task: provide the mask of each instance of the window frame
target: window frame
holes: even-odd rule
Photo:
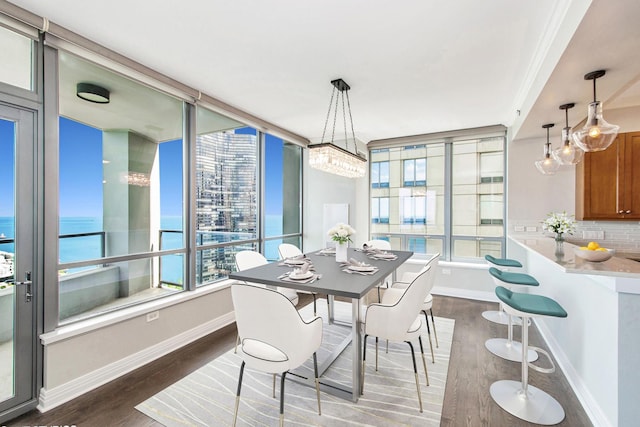
[[[184,280],[182,293],[194,291],[205,286],[216,286],[221,281],[228,280],[227,275],[196,287],[196,260],[199,250],[206,249],[216,250],[234,246],[239,248],[264,249],[266,242],[278,239],[301,242],[303,234],[303,211],[300,205],[298,216],[298,232],[266,237],[264,231],[264,218],[265,212],[262,205],[263,193],[257,192],[258,204],[257,209],[257,236],[251,239],[198,246],[196,239],[196,202],[195,198],[196,168],[196,104],[182,99],[183,149],[183,218],[184,248],[140,252],[118,256],[97,258],[62,264],[58,263],[58,225],[48,227],[44,237],[44,251],[49,254],[45,259],[44,272],[50,277],[44,287],[44,332],[51,331],[63,324],[68,325],[76,321],[64,322],[59,320],[59,300],[60,290],[57,271],[61,268],[69,268],[149,259],[158,260],[163,256],[182,255],[184,259]],[[51,142],[45,148],[44,164],[50,175],[46,192],[45,218],[55,218],[56,223],[59,213],[58,199],[59,195],[58,121],[60,116],[57,103],[45,103],[44,108],[43,120],[48,133],[44,136]],[[58,99],[59,95],[58,82],[59,76],[57,72],[49,72],[44,77],[45,96],[49,99]],[[43,46],[44,67],[50,70],[57,70],[60,46]],[[256,186],[259,190],[263,184],[262,174],[264,170],[264,149],[260,147],[266,133],[256,129],[258,141],[258,153]],[[119,305],[112,310],[105,310],[86,317],[98,317],[123,310],[132,306],[147,303],[151,299],[145,299],[133,304]],[[139,80],[134,76],[123,73],[124,77],[171,96],[174,94],[165,92],[163,88]],[[300,152],[299,180],[300,178],[299,197],[302,201],[303,156]],[[295,141],[290,141],[278,134],[274,134],[284,143],[298,146],[301,151],[302,145]],[[63,49],[67,53],[77,56],[84,61],[88,59],[76,52]],[[111,68],[100,63],[98,67],[104,67],[107,71],[116,72]],[[253,126],[241,119],[244,126]],[[226,114],[222,110],[219,114]]]
[[[370,158],[375,153],[393,149],[408,150],[425,147],[434,144],[444,144],[444,193],[441,200],[444,205],[444,234],[438,234],[429,233],[423,234],[416,234],[409,229],[405,232],[385,231],[370,231],[370,238],[379,238],[384,237],[396,242],[400,249],[408,250],[409,240],[417,237],[424,238],[427,248],[436,241],[441,242],[443,260],[476,263],[484,262],[482,249],[478,256],[473,258],[453,255],[456,244],[463,241],[475,241],[479,248],[494,244],[500,245],[500,250],[496,251],[491,248],[490,253],[496,256],[504,256],[506,251],[506,239],[507,221],[506,217],[507,197],[506,187],[507,131],[504,126],[488,126],[488,127],[431,134],[385,140],[371,141],[368,145]],[[500,185],[502,192],[498,193],[502,198],[502,216],[500,220],[492,219],[492,223],[486,225],[492,227],[502,227],[502,236],[491,236],[477,235],[473,236],[453,235],[452,206],[453,173],[452,169],[454,144],[475,139],[483,140],[500,140],[502,157],[503,176],[490,176],[489,183],[478,168],[477,186],[486,185]],[[405,180],[405,162],[415,159],[400,158],[401,175],[399,187],[395,187],[390,183],[390,189],[407,187],[409,192],[416,182],[415,173],[412,180]],[[478,198],[478,213],[480,210],[480,196],[485,194],[476,189]],[[409,226],[413,224],[403,222],[401,214],[398,226]],[[476,227],[485,227],[480,220],[479,212]],[[373,198],[373,191],[370,184],[369,189],[369,200]],[[425,155],[426,163],[425,171],[429,166],[428,157]],[[479,164],[482,152],[476,152]],[[375,224],[370,215],[370,224]],[[416,254],[418,258],[424,255]],[[427,170],[427,180],[429,175]]]

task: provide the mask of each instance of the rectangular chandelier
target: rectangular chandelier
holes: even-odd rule
[[[322,171],[350,178],[354,178],[363,177],[366,172],[366,159],[358,155],[348,151],[331,143],[322,143],[309,146],[309,165],[314,168]]]
[[[350,178],[356,178],[363,177],[366,173],[366,159],[358,153],[348,93],[350,87],[343,79],[337,79],[330,82],[334,87],[333,89],[322,137],[320,143],[309,145],[309,165],[314,168],[322,171]],[[340,147],[334,143],[334,139],[338,109],[340,99],[342,102],[342,116],[344,120],[345,138],[345,148]],[[346,112],[348,108],[354,152],[349,151],[346,147],[348,147],[349,140],[347,133]],[[324,142],[324,138],[326,133],[332,108],[334,109],[333,120],[333,126],[330,142]],[[347,106],[345,110],[345,97],[347,102]],[[335,98],[335,108],[332,106]],[[340,93],[336,98],[336,92]]]

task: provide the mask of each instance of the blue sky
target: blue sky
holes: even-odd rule
[[[0,216],[13,216],[14,208],[13,192],[14,172],[14,123],[6,120],[0,119],[0,207]]]
[[[102,132],[98,129],[93,128],[65,118],[60,118],[60,138],[63,142],[60,146],[60,217],[75,216],[100,217],[102,213]],[[160,168],[161,208],[162,216],[180,216],[182,212],[182,140],[160,143]],[[266,191],[267,197],[265,203],[266,215],[280,215],[282,208],[282,140],[271,135],[266,135]],[[14,172],[13,133],[13,122],[0,119],[0,158],[2,162],[0,169],[0,181],[4,184],[13,183]],[[12,216],[14,211],[13,202],[13,185],[3,185],[0,194],[0,216]],[[255,129],[247,128],[236,129],[236,133],[256,135]]]

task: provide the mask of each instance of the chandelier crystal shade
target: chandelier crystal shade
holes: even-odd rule
[[[348,93],[350,86],[341,79],[337,79],[330,82],[334,86],[324,127],[322,138],[320,143],[309,145],[309,165],[316,169],[326,172],[350,178],[354,178],[363,177],[366,172],[366,159],[358,153],[354,130],[349,98]],[[342,116],[344,124],[345,148],[340,147],[335,144],[334,140],[339,107],[342,109]],[[348,151],[349,139],[347,133],[347,123],[346,114],[348,110],[354,152]],[[333,109],[333,124],[330,142],[325,142],[325,137],[332,109]],[[346,100],[346,110],[345,107],[345,98]]]
[[[602,103],[596,100],[596,79],[605,75],[605,70],[600,70],[587,73],[584,77],[585,80],[593,80],[593,87],[594,101],[589,104],[587,121],[582,129],[573,133],[572,137],[577,146],[583,150],[588,152],[597,151],[602,151],[608,148],[615,139],[619,130],[619,126],[609,124],[604,120],[602,112]]]
[[[544,148],[544,155],[543,159],[536,161],[535,165],[539,172],[545,175],[551,175],[555,174],[561,164],[555,160],[551,155],[551,151],[550,147],[551,145],[549,141],[549,129],[555,125],[553,124],[546,124],[541,126],[547,130],[547,141]]]
[[[562,131],[562,137],[563,145],[552,152],[554,158],[560,165],[574,165],[580,162],[584,155],[584,151],[578,147],[571,139],[571,127],[569,127],[568,118],[568,109],[572,108],[576,105],[573,103],[568,103],[560,106],[559,108],[565,110],[565,126]]]

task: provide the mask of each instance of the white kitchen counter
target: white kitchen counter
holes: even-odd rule
[[[519,291],[544,295],[554,299],[567,311],[568,317],[564,319],[537,317],[535,322],[561,368],[595,425],[600,426],[617,426],[636,425],[640,417],[640,305],[640,262],[614,256],[608,261],[598,263],[588,262],[575,256],[573,251],[574,245],[564,242],[564,257],[555,257],[555,241],[550,237],[510,236],[507,243],[507,256],[522,261],[526,272],[535,277],[540,283],[539,287]]]
[[[560,257],[555,255],[555,239],[548,237],[527,237],[511,236],[511,240],[528,250],[533,250],[558,266],[565,272],[571,274],[587,274],[591,276],[601,276],[593,279],[617,292],[640,294],[640,262],[621,257],[615,256],[606,261],[600,262],[589,262],[575,255],[574,250],[577,246],[568,242],[564,242],[564,256]]]

